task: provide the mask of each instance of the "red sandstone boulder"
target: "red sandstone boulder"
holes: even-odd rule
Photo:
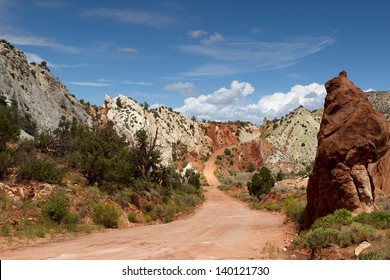
[[[318,218],[334,212],[338,209],[344,208],[356,213],[364,211],[369,213],[375,209],[375,188],[379,188],[386,192],[390,190],[389,174],[390,170],[390,125],[383,115],[372,107],[368,100],[367,96],[348,79],[345,70],[335,78],[326,83],[327,95],[325,99],[325,106],[323,116],[318,135],[318,147],[314,167],[309,179],[307,191],[307,207],[305,213],[305,223],[308,228]]]

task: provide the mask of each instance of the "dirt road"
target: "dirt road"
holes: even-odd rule
[[[248,206],[228,196],[217,189],[218,181],[214,174],[216,156],[224,150],[222,148],[212,155],[206,165],[204,173],[210,186],[204,188],[206,201],[195,213],[185,219],[166,224],[152,225],[95,233],[69,240],[21,248],[0,252],[0,259],[206,259],[253,259],[270,258],[262,248],[266,245],[270,248],[282,248],[291,237],[287,234],[282,215],[259,211],[251,210]]]

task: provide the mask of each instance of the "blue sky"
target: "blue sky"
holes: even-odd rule
[[[0,0],[0,37],[6,39],[25,52],[31,61],[47,60],[53,74],[59,78],[76,97],[102,106],[106,93],[112,97],[122,94],[133,98],[139,102],[172,107],[189,116],[195,115],[198,119],[232,120],[239,119],[259,123],[264,116],[270,118],[279,117],[301,104],[311,109],[322,106],[324,95],[323,84],[344,69],[357,86],[363,89],[390,90],[390,26],[388,22],[389,2],[384,0],[360,1],[322,1],[202,0],[130,0],[126,1],[106,0],[85,1],[19,0]]]

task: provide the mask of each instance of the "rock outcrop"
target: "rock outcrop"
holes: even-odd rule
[[[176,146],[179,145],[185,147],[185,151],[190,153],[199,158],[208,152],[212,144],[210,137],[206,136],[201,124],[177,113],[170,108],[163,107],[153,108],[148,108],[147,104],[141,105],[132,99],[122,95],[112,98],[106,95],[105,102],[105,112],[103,116],[107,121],[111,121],[118,133],[123,134],[131,142],[137,130],[144,129],[148,131],[153,136],[157,130],[157,140],[162,152],[163,165],[171,162],[174,155],[177,151]]]
[[[276,121],[267,121],[269,129],[265,136],[265,140],[272,144],[275,148],[271,156],[267,158],[266,163],[275,173],[281,170],[287,172],[296,171],[294,172],[304,171],[312,166],[314,156],[315,158],[317,144],[316,137],[321,121],[321,114],[317,111],[311,112],[300,106],[292,112]]]
[[[86,113],[82,106],[60,81],[53,76],[45,64],[39,65],[29,64],[24,53],[13,46],[4,40],[0,40],[0,94],[5,96],[8,100],[16,103],[19,111],[25,118],[36,124],[38,130],[52,130],[56,128],[62,116],[70,120],[75,117],[80,123],[88,125],[92,123],[91,117]]]
[[[318,147],[313,170],[309,178],[307,193],[307,206],[305,214],[305,223],[308,228],[316,219],[331,213],[338,209],[344,208],[355,213],[364,211],[369,213],[375,209],[375,188],[387,189],[389,182],[388,173],[383,173],[389,171],[390,129],[389,124],[383,115],[372,107],[366,95],[348,79],[345,70],[335,78],[326,83],[327,96],[326,96],[323,116],[318,135]]]
[[[380,111],[387,119],[390,123],[390,105],[389,107],[390,101],[390,91],[370,91],[366,93],[370,102],[376,110]]]

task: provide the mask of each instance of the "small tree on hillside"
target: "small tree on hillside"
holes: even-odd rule
[[[18,124],[17,126],[18,117],[17,108],[13,105],[9,107],[6,102],[4,97],[0,95],[0,151],[4,151],[6,147],[5,144],[9,141],[17,141],[20,131]]]
[[[275,181],[271,174],[271,172],[268,168],[264,167],[262,167],[260,171],[260,172],[254,174],[253,178],[252,176],[252,181],[247,183],[248,190],[250,195],[254,196],[259,197],[263,194],[266,194],[270,192],[275,183]]]
[[[134,165],[136,176],[143,179],[148,179],[158,170],[158,166],[161,162],[161,155],[162,153],[158,144],[157,143],[157,137],[158,131],[157,129],[154,136],[150,137],[145,129],[141,129],[136,132],[135,136],[135,140],[131,149],[130,150],[130,154],[131,160]]]
[[[76,166],[79,170],[86,178],[90,184],[96,183],[100,184],[104,181],[122,183],[126,183],[130,181],[130,178],[133,174],[131,163],[128,159],[128,155],[129,151],[124,137],[118,135],[113,128],[111,124],[110,124],[103,128],[95,127],[91,130],[85,129],[77,140],[78,149],[75,153],[75,158]]]

